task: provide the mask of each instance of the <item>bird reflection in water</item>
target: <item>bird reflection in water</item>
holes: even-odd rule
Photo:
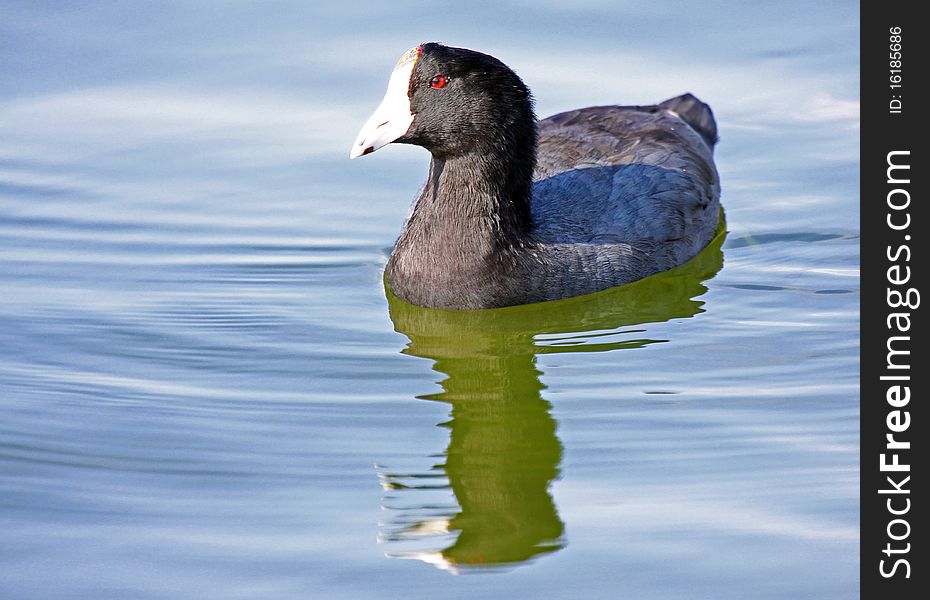
[[[383,503],[389,515],[381,528],[380,540],[392,548],[387,556],[419,559],[455,573],[468,568],[498,568],[515,565],[560,549],[566,544],[565,528],[549,488],[558,476],[563,449],[549,402],[543,398],[537,355],[570,352],[594,352],[640,347],[663,340],[644,338],[645,329],[632,326],[694,316],[703,311],[697,298],[708,289],[701,283],[713,277],[723,265],[721,246],[725,236],[723,229],[701,254],[680,267],[625,286],[567,300],[482,311],[442,311],[412,306],[387,292],[390,314],[396,330],[410,338],[404,353],[432,360],[434,370],[444,375],[441,392],[419,398],[449,403],[452,417],[441,425],[450,429],[450,440],[440,463],[425,473],[396,473],[383,466],[379,474],[386,492]]]

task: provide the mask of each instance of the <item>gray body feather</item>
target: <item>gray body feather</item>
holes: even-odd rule
[[[684,263],[703,249],[714,236],[720,219],[719,182],[712,156],[717,131],[710,109],[688,93],[655,106],[638,107],[604,106],[569,111],[537,121],[538,145],[530,205],[532,225],[523,236],[504,235],[496,210],[486,210],[497,202],[482,183],[480,158],[471,157],[470,162],[433,160],[426,185],[402,233],[387,268],[387,278],[394,293],[414,303],[438,308],[475,309],[545,301],[593,292],[637,280]]]

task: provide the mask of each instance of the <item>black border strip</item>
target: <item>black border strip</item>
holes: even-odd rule
[[[925,453],[927,382],[930,365],[923,350],[926,334],[923,301],[930,302],[930,295],[917,301],[927,281],[926,238],[930,233],[929,211],[919,209],[926,201],[927,157],[923,130],[930,118],[919,91],[926,78],[926,41],[930,24],[917,17],[918,3],[891,2],[866,2],[861,8],[861,202],[861,413],[861,598],[902,599],[927,597],[926,566],[919,557],[923,557],[925,498],[914,490],[927,484],[923,464],[915,454]]]

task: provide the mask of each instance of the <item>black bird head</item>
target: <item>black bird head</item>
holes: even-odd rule
[[[472,153],[487,154],[505,153],[532,156],[535,150],[536,134],[532,97],[527,87],[513,71],[496,58],[473,50],[445,46],[437,43],[425,43],[410,50],[401,57],[392,74],[384,100],[362,129],[350,153],[351,159],[368,154],[391,142],[415,144],[426,148],[437,158],[449,158]]]

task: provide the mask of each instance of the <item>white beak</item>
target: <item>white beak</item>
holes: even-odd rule
[[[405,134],[413,121],[408,94],[410,80],[416,60],[416,55],[411,59],[407,59],[412,51],[404,55],[391,75],[386,93],[381,103],[362,128],[350,152],[351,159],[371,153]]]

